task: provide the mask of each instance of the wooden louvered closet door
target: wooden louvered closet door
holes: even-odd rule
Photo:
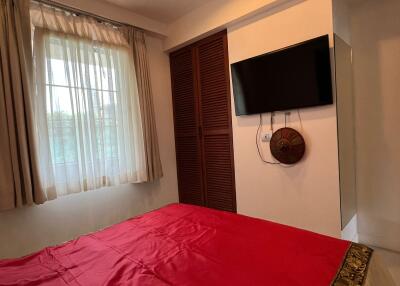
[[[177,161],[180,202],[206,206],[212,208],[236,212],[236,204],[231,119],[230,90],[226,30],[200,41],[171,54],[171,73],[173,90],[175,121],[175,129]],[[189,82],[191,75],[193,80]],[[191,54],[192,61],[189,60]]]
[[[194,50],[190,48],[186,48],[175,53],[170,56],[171,78],[174,112],[175,137],[178,181],[179,197],[181,202],[204,206],[205,200],[203,189],[201,149],[201,140],[199,132],[198,105],[196,87]]]

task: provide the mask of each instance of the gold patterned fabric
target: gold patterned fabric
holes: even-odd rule
[[[373,250],[365,245],[355,243],[351,243],[351,245],[348,250],[340,268],[334,280],[331,285],[334,286],[360,286],[364,285],[368,270],[369,263],[372,255]]]

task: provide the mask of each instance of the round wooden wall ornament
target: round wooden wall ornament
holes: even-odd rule
[[[301,160],[304,155],[305,151],[305,143],[304,139],[301,134],[297,131],[291,128],[286,127],[279,129],[273,133],[270,143],[270,148],[271,152],[275,159],[284,164],[294,164]]]

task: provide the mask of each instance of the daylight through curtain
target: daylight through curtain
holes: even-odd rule
[[[113,27],[98,23],[91,18],[79,17],[46,6],[38,5],[33,7],[31,12],[34,29],[34,47],[36,86],[34,101],[35,118],[39,145],[38,154],[40,158],[40,174],[50,199],[65,194],[125,183],[147,181],[145,154],[142,124],[135,67],[128,43],[122,33]]]

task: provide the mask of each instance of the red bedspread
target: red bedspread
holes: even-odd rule
[[[174,204],[131,219],[98,232],[84,236],[55,247],[50,247],[32,255],[18,259],[0,260],[0,285],[199,285],[203,286],[216,285],[287,285],[328,286],[333,280],[350,245],[348,242],[270,222],[225,212],[181,204]]]

